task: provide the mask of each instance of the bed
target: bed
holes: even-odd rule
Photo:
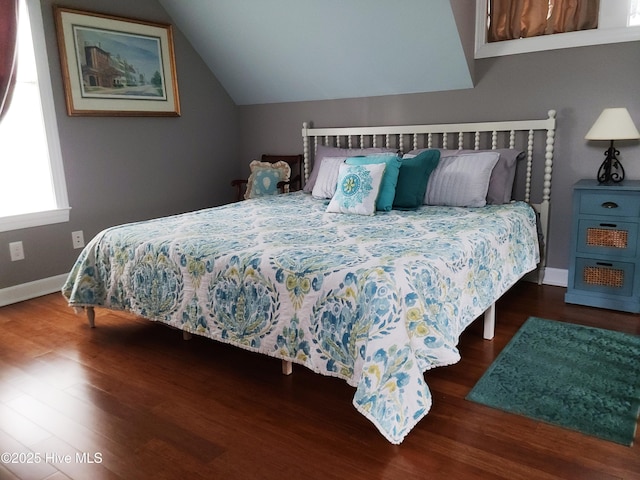
[[[464,329],[484,313],[484,338],[493,338],[496,300],[527,273],[536,271],[540,282],[544,273],[556,112],[550,111],[547,119],[501,122],[381,127],[319,128],[302,125],[305,190],[263,197],[169,217],[108,228],[92,239],[78,257],[61,291],[72,307],[86,310],[90,325],[95,326],[95,307],[126,311],[182,330],[186,338],[195,334],[282,359],[284,373],[291,373],[292,364],[300,364],[319,374],[341,378],[355,388],[353,406],[374,424],[387,441],[398,445],[431,407],[432,397],[423,375],[426,370],[459,362],[458,341]],[[318,167],[348,150],[339,167],[342,176],[356,171],[379,176],[391,170],[388,163],[380,170],[378,161],[364,162],[382,154],[350,155],[366,149],[390,150],[401,155],[400,168],[425,156],[438,157],[431,172],[430,188],[443,165],[482,154],[503,149],[523,152],[516,164],[522,172],[509,180],[523,200],[498,202],[477,207],[421,204],[414,208],[378,210],[381,193],[376,193],[374,214],[330,213],[338,194],[325,199],[310,184],[320,185],[326,176]],[[533,202],[533,178],[540,178],[539,201]],[[319,157],[328,148],[334,156]]]

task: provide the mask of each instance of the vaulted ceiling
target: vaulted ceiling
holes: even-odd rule
[[[462,1],[443,0],[159,0],[171,17],[175,25],[188,39],[235,102],[240,105],[361,97],[473,88],[472,76],[453,12]],[[475,2],[465,1],[464,9],[471,5],[472,12]]]

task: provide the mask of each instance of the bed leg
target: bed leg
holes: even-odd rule
[[[90,328],[95,328],[95,312],[94,307],[86,307],[86,313],[88,321]]]
[[[183,330],[183,340],[188,341],[186,340],[191,340],[192,336],[193,335],[189,332]]]
[[[291,375],[292,373],[292,361],[282,360],[282,371],[283,375]]]
[[[495,303],[492,303],[489,308],[485,311],[484,316],[484,327],[483,338],[487,340],[493,339],[495,332]]]

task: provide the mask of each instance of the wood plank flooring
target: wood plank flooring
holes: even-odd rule
[[[435,400],[431,411],[398,447],[387,442],[351,404],[355,390],[339,379],[323,377],[295,364],[293,376],[280,375],[280,361],[198,337],[186,342],[178,331],[122,313],[97,310],[95,329],[90,329],[84,316],[75,315],[58,293],[0,308],[0,453],[11,453],[13,458],[0,462],[0,479],[298,479],[528,479],[640,479],[640,436],[630,448],[471,403],[463,398],[529,315],[640,334],[640,316],[563,303],[564,288],[519,283],[498,303],[496,336],[493,341],[483,341],[481,320],[473,324],[460,338],[461,363],[425,374]]]

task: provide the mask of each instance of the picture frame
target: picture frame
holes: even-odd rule
[[[69,116],[180,116],[180,108],[175,61],[172,26],[168,25],[54,6],[54,12],[65,93],[67,112]]]

